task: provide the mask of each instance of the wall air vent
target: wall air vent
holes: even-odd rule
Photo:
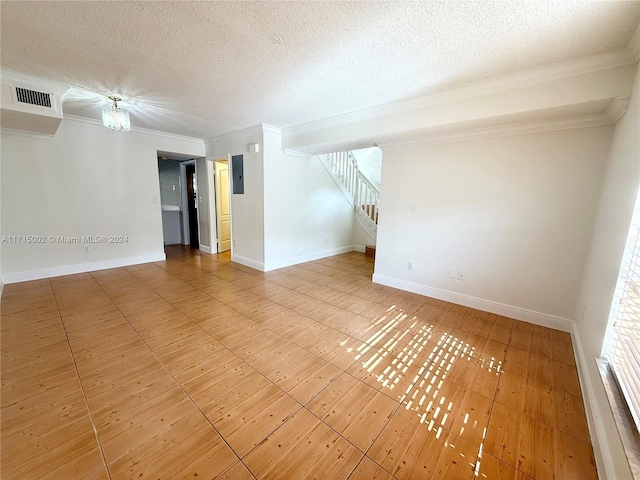
[[[40,88],[24,85],[20,86],[8,83],[1,83],[1,110],[0,125],[3,129],[20,131],[43,135],[54,135],[62,120],[62,107],[60,95]]]
[[[16,87],[16,97],[18,102],[47,107],[51,109],[51,94],[23,88],[19,87]]]

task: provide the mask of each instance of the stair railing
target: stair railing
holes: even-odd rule
[[[380,191],[358,170],[356,175],[355,202],[356,206],[355,209],[358,213],[358,208],[376,225],[378,222],[378,214]]]
[[[359,170],[357,160],[351,151],[341,151],[328,154],[332,173],[338,177],[344,189],[348,191],[353,200],[354,210],[359,220],[364,223],[374,232],[377,230],[380,192],[378,188],[371,183]]]

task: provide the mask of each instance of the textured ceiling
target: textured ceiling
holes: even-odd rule
[[[27,2],[0,2],[1,69],[74,86],[64,99],[64,112],[98,119],[106,95],[117,94],[131,111],[133,126],[198,137],[207,138],[260,123],[285,127],[450,88],[458,85],[560,61],[625,48],[640,17],[640,2],[602,1],[549,2],[539,1],[303,2]]]

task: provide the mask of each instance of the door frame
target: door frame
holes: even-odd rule
[[[197,199],[199,194],[197,190],[197,172],[196,159],[180,162],[180,180],[181,192],[182,214],[183,233],[182,244],[185,245],[190,245],[191,232],[190,231],[188,205],[187,190],[186,186],[187,182],[186,165],[194,165],[194,181],[196,185],[196,205],[197,203]],[[196,216],[198,228],[198,233],[200,236],[200,211]]]
[[[210,194],[209,197],[209,210],[211,230],[211,239],[215,238],[216,246],[216,253],[220,253],[220,245],[217,224],[217,212],[215,182],[215,161],[225,161],[228,163],[229,173],[229,188],[231,188],[231,155],[229,154],[206,158],[206,168],[208,180],[207,184],[208,184]],[[234,245],[233,238],[233,207],[232,196],[230,192],[229,196],[231,247],[231,255],[233,255],[233,249]]]

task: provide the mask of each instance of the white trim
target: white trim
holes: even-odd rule
[[[280,134],[281,132],[281,128],[268,124],[262,123],[261,125],[264,131],[268,131],[273,133]]]
[[[627,46],[627,49],[630,55],[636,62],[640,61],[640,25],[638,25],[635,30]]]
[[[374,273],[372,282],[434,298],[472,308],[543,326],[572,333],[574,322],[570,319],[518,307],[441,289],[394,278]]]
[[[606,126],[613,125],[626,111],[623,105],[625,97],[620,97],[620,101],[614,100],[606,112],[549,120],[535,121],[467,129],[441,133],[429,133],[428,127],[423,133],[417,132],[413,136],[387,142],[382,141],[377,145],[381,148],[395,145],[415,143],[436,144],[468,141],[499,137],[529,134],[579,128]]]
[[[122,258],[89,263],[78,264],[35,270],[6,274],[1,275],[3,283],[8,284],[20,282],[61,276],[95,271],[153,262],[164,261],[167,256],[163,253]]]
[[[0,128],[0,133],[3,135],[12,135],[20,137],[32,138],[50,140],[54,138],[56,134],[47,134],[43,133],[31,132],[24,130],[18,130],[6,128]]]
[[[204,139],[205,143],[210,143],[215,144],[216,141],[227,141],[236,137],[243,137],[248,134],[253,133],[259,133],[261,136],[263,132],[263,124],[258,124],[260,125],[256,125],[218,135]]]
[[[327,128],[346,125],[387,115],[401,113],[440,103],[450,102],[523,87],[583,74],[630,65],[637,62],[631,42],[629,47],[621,50],[588,56],[568,61],[560,62],[506,75],[472,83],[448,90],[400,101],[377,106],[289,127],[283,129],[283,137],[303,134]]]
[[[199,244],[199,250],[203,252],[208,254],[212,254],[212,250],[210,247],[203,244]]]
[[[583,394],[583,401],[595,457],[597,470],[600,478],[613,478],[612,476],[615,471],[614,463],[602,418],[600,414],[598,405],[588,369],[588,363],[582,346],[576,322],[574,322],[571,333],[574,349],[574,353],[579,379]]]
[[[298,158],[302,160],[308,160],[315,156],[316,155],[306,153],[286,148],[282,152],[287,156],[289,156]]]
[[[354,251],[359,251],[364,252],[364,246],[348,245],[349,246],[340,247],[328,250],[321,251],[305,255],[301,255],[271,262],[265,264],[264,269],[265,272],[303,263]]]
[[[217,226],[216,193],[215,186],[215,160],[208,156],[205,160],[205,168],[206,174],[208,195],[209,223],[210,247],[210,253],[213,253],[214,245],[215,243],[215,253],[219,253],[219,248]]]
[[[631,100],[631,95],[614,98],[612,102],[607,109],[605,113],[611,122],[611,124],[615,124],[627,111]]]
[[[232,262],[235,262],[248,267],[256,269],[260,271],[264,271],[264,263],[255,261],[232,253],[231,258]]]
[[[177,140],[201,143],[204,145],[204,140],[200,138],[181,135],[160,131],[139,127],[131,126],[131,132],[142,133]],[[104,128],[102,121],[97,119],[68,114],[63,114],[63,120],[76,125]],[[202,158],[204,154],[194,154],[193,158]]]

